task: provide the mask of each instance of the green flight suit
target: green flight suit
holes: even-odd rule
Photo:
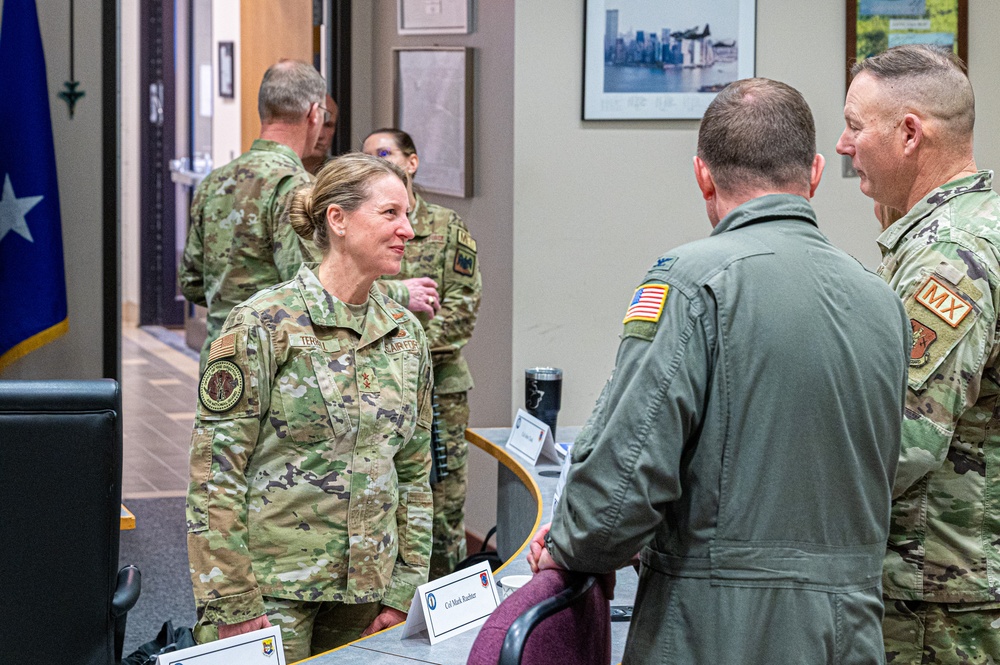
[[[306,172],[297,154],[290,148],[274,141],[256,139],[248,151],[227,164],[213,171],[198,185],[191,204],[189,228],[179,272],[180,291],[189,302],[208,308],[207,337],[202,347],[200,369],[204,370],[209,346],[217,338],[230,310],[262,289],[292,279],[303,261],[318,260],[320,255],[311,242],[300,238],[290,225],[287,214],[292,192],[311,181],[313,177]]]
[[[464,520],[464,505],[466,496],[468,448],[464,434],[469,422],[468,392],[473,386],[472,376],[461,350],[470,340],[476,322],[482,288],[477,245],[464,223],[454,211],[425,201],[418,193],[414,208],[409,215],[415,237],[407,243],[400,271],[396,276],[384,276],[378,283],[384,292],[405,306],[409,304],[409,291],[399,280],[428,276],[436,281],[442,307],[432,320],[423,312],[416,315],[425,329],[433,363],[435,392],[438,404],[438,428],[440,440],[446,450],[448,475],[434,485],[434,543],[431,564],[431,579],[449,574],[466,555]]]
[[[372,286],[365,312],[339,301],[323,289],[311,263],[302,266],[294,280],[262,291],[232,311],[219,338],[211,347],[199,391],[200,401],[191,444],[191,482],[187,498],[188,546],[194,592],[201,624],[233,624],[265,614],[264,598],[357,605],[376,602],[407,612],[416,587],[427,581],[432,531],[432,498],[430,484],[431,365],[422,328],[412,315]]]
[[[1000,640],[996,639],[1000,602],[1000,509],[994,497],[1000,482],[1000,340],[997,333],[1000,296],[1000,198],[992,189],[992,172],[982,171],[934,189],[878,237],[884,260],[878,272],[903,300],[912,327],[913,341],[901,455],[893,493],[892,520],[884,567],[883,589],[887,600],[886,641],[889,662],[983,663],[1000,662]],[[940,608],[927,608],[921,604],[942,604]]]
[[[650,269],[629,307],[614,372],[574,447],[568,478],[551,525],[549,549],[556,562],[569,569],[599,573],[615,570],[641,551],[639,588],[624,663],[760,665],[830,663],[866,665],[884,662],[881,628],[881,560],[888,529],[891,484],[898,456],[910,328],[899,301],[882,282],[820,234],[811,205],[798,195],[767,195],[738,206],[707,237],[666,254]]]

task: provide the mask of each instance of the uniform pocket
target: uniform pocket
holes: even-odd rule
[[[192,437],[189,462],[190,468],[190,480],[186,508],[187,533],[196,533],[205,531],[209,528],[208,509],[208,484],[211,477],[212,447],[214,436],[214,428],[196,428]]]
[[[272,408],[272,416],[277,420],[273,423],[280,437],[282,428],[297,443],[314,443],[345,435],[351,431],[351,423],[341,395],[336,385],[333,370],[329,368],[326,357],[320,353],[305,349],[295,349],[283,367],[276,381],[281,398],[282,413],[277,415]]]
[[[397,511],[397,529],[400,547],[398,556],[411,566],[428,566],[430,557],[432,537],[433,496],[431,492],[411,491],[400,497],[400,505],[402,509]]]

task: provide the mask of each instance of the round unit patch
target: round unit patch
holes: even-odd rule
[[[220,360],[211,364],[206,370],[200,382],[199,391],[200,400],[206,409],[215,413],[227,411],[237,404],[242,395],[244,384],[243,375],[239,367],[229,360]]]

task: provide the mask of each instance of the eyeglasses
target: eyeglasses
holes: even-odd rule
[[[318,103],[315,103],[318,109],[322,110],[324,113],[323,123],[325,124],[331,121],[332,115],[331,111],[325,107]]]
[[[380,158],[387,159],[393,152],[393,150],[384,148],[378,148],[375,152],[375,156]]]

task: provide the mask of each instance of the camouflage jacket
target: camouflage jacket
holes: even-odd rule
[[[378,283],[384,292],[398,302],[408,306],[409,297],[407,288],[397,280],[428,276],[436,281],[441,299],[441,309],[432,320],[422,313],[416,315],[425,328],[434,364],[435,391],[439,394],[465,392],[473,387],[472,377],[461,350],[470,339],[475,325],[481,296],[482,284],[476,246],[464,223],[454,211],[425,201],[416,194],[416,204],[409,216],[415,235],[407,244],[400,272],[394,276],[385,276]]]
[[[1000,485],[1000,381],[997,332],[1000,297],[1000,198],[992,190],[992,172],[983,171],[938,187],[878,237],[884,259],[878,271],[903,300],[913,333],[907,401],[903,425],[901,457],[895,482],[891,527],[884,567],[883,589],[888,597],[943,603],[987,603],[1000,601],[1000,506],[992,496]]]
[[[294,280],[262,291],[233,310],[219,338],[213,343],[199,389],[199,405],[192,438],[190,480],[187,504],[188,551],[196,605],[208,622],[231,624],[265,614],[261,596],[354,604],[378,601],[406,612],[416,587],[427,581],[432,529],[432,496],[429,485],[430,466],[431,370],[423,330],[408,312],[372,287],[363,320],[324,290],[310,264],[302,266]]]
[[[201,353],[201,370],[205,367],[208,346],[215,339],[232,308],[262,289],[293,278],[302,262],[319,256],[310,243],[299,238],[287,220],[288,195],[300,186],[311,182],[312,178],[304,169],[299,158],[288,146],[259,138],[253,142],[251,149],[228,164],[213,171],[198,185],[191,206],[189,228],[179,274],[180,289],[185,298],[191,302],[208,308],[207,337]]]

